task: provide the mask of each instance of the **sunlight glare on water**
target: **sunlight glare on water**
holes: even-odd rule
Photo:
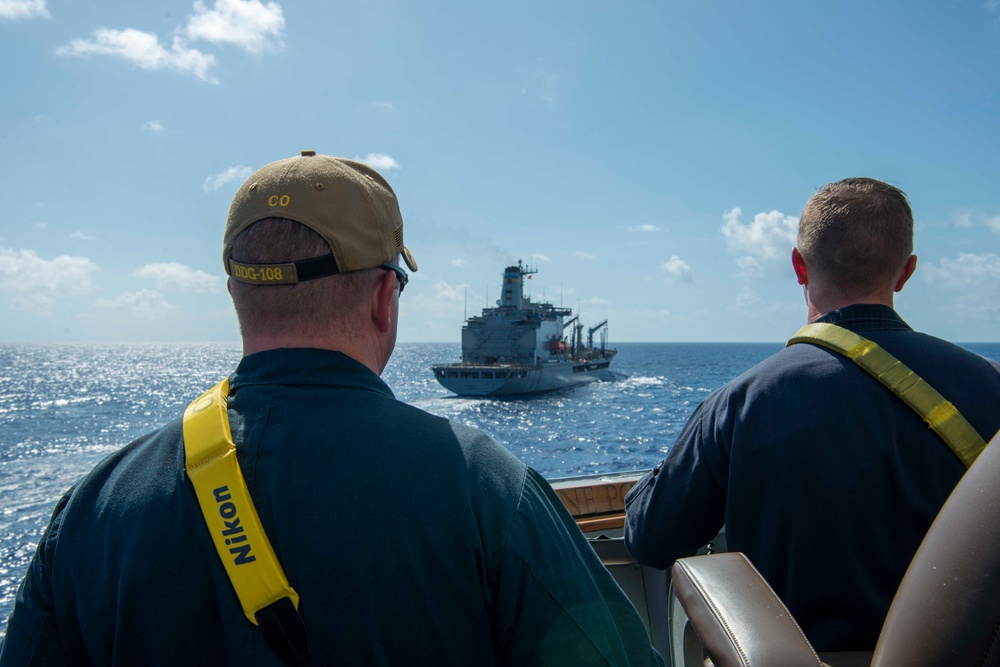
[[[0,567],[0,620],[8,616],[19,584],[57,499],[101,459],[141,435],[179,417],[188,403],[234,369],[241,356],[239,344],[226,344],[0,345]],[[398,346],[382,376],[398,398],[434,414],[481,429],[548,478],[649,468],[660,460],[681,426],[705,393],[774,350],[775,346],[728,346],[705,348],[663,345],[623,345],[614,364],[614,380],[538,396],[496,400],[457,398],[438,384],[429,367],[434,363],[454,361],[460,356],[459,344],[405,344]]]
[[[0,345],[0,620],[9,615],[17,588],[57,500],[101,459],[139,436],[180,416],[188,403],[232,371],[241,357],[239,344]],[[548,478],[648,469],[660,461],[695,407],[712,391],[781,347],[777,344],[621,344],[612,368],[614,379],[538,396],[500,399],[457,398],[438,384],[429,368],[435,363],[456,361],[461,355],[456,344],[401,344],[382,375],[399,399],[445,418],[483,430]],[[968,345],[980,354],[1000,360],[1000,344]]]

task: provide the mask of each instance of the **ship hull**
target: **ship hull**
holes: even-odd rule
[[[534,365],[481,364],[442,364],[433,366],[435,377],[442,386],[460,396],[505,396],[544,393],[583,384],[591,381],[611,378],[610,365],[613,354],[603,358],[583,361],[549,361]]]

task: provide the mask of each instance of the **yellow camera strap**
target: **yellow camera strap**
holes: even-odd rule
[[[786,346],[798,343],[810,343],[836,352],[848,357],[892,391],[921,416],[931,429],[940,436],[968,469],[987,445],[984,440],[954,406],[930,385],[896,358],[872,341],[837,325],[826,323],[813,323],[802,327],[788,342]]]
[[[188,406],[184,414],[183,427],[186,472],[194,487],[201,510],[214,544],[247,618],[260,628],[269,645],[289,664],[298,665],[309,664],[310,655],[304,623],[298,613],[299,595],[290,585],[261,524],[239,465],[228,419],[228,379],[225,379]]]

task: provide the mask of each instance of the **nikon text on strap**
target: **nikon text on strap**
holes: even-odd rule
[[[298,611],[299,596],[289,583],[260,522],[238,463],[227,414],[228,379],[221,382],[189,405],[184,414],[183,427],[186,472],[194,487],[207,527],[245,614],[252,624],[258,625],[271,648],[291,665],[309,664],[310,656],[305,627]]]
[[[840,326],[826,323],[813,323],[803,327],[788,341],[787,346],[798,343],[811,343],[845,355],[891,390],[924,419],[930,428],[941,437],[968,469],[987,444],[954,406],[925,381],[889,353],[875,343]]]

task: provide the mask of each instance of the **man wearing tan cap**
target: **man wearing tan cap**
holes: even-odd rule
[[[484,434],[398,402],[380,376],[393,351],[402,289],[416,263],[403,242],[403,225],[394,192],[378,173],[361,163],[307,152],[270,164],[250,177],[232,202],[224,239],[223,259],[243,337],[244,357],[231,377],[192,401],[183,418],[139,439],[105,460],[60,501],[22,585],[0,651],[0,664],[247,665],[315,664],[386,665],[661,665],[635,610],[590,548],[544,479]]]

